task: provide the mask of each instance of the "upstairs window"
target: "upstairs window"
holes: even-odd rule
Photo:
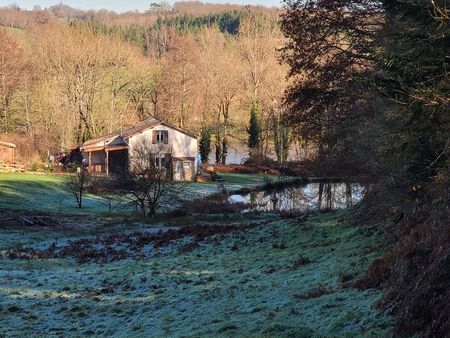
[[[157,131],[156,134],[157,143],[164,143],[164,135],[163,131]]]
[[[168,144],[168,131],[162,130],[154,130],[153,133],[153,144]]]

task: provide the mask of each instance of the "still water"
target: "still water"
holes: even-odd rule
[[[281,190],[252,192],[247,194],[234,194],[229,196],[229,201],[233,203],[244,203],[250,205],[246,211],[296,211],[305,212],[323,210],[333,210],[346,208],[359,202],[364,196],[366,188],[359,184],[351,183],[311,183],[305,185],[288,187]]]

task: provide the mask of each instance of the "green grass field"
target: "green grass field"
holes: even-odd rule
[[[120,201],[114,200],[108,200],[101,197],[88,194],[84,201],[84,205],[82,209],[77,208],[75,199],[64,188],[64,184],[65,176],[48,174],[12,173],[0,174],[0,208],[29,211],[38,211],[46,213],[56,213],[80,215],[100,215],[109,213],[109,207],[108,203],[111,201],[113,205],[112,213],[121,214],[129,212],[121,206]],[[259,185],[264,184],[264,176],[257,174],[222,174],[223,180],[221,183],[229,190],[235,190],[245,187],[253,187]],[[192,183],[189,187],[191,198],[201,198],[218,191],[217,183],[211,182],[209,183]]]
[[[71,258],[25,260],[5,258],[6,251],[19,243],[41,249],[54,241],[59,245],[81,236],[103,236],[98,232],[82,235],[72,232],[11,230],[0,229],[0,336],[22,337],[27,336],[82,336],[86,335],[116,337],[206,336],[299,337],[389,337],[393,321],[371,305],[380,297],[380,291],[360,291],[346,284],[360,275],[372,260],[379,256],[382,245],[379,227],[349,227],[340,221],[346,214],[342,211],[310,218],[306,223],[273,219],[267,224],[242,232],[216,236],[201,242],[190,250],[182,250],[191,239],[185,238],[160,249],[147,247],[145,257],[138,259],[127,259],[106,263],[77,263]]]

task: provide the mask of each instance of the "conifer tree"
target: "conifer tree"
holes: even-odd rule
[[[211,151],[211,133],[209,127],[206,125],[204,125],[201,130],[201,135],[200,142],[199,146],[200,150],[201,159],[203,163],[208,163],[209,161],[209,155]]]
[[[250,115],[250,118],[249,127],[247,131],[248,133],[248,146],[250,149],[250,153],[253,154],[259,151],[260,145],[261,123],[260,121],[258,107],[256,103],[253,103]]]

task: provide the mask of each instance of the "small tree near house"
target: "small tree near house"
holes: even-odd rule
[[[250,116],[249,127],[247,131],[248,133],[248,145],[251,157],[259,153],[261,144],[261,124],[259,116],[258,108],[256,103],[253,103],[252,106]]]
[[[130,158],[130,166],[131,170],[114,180],[115,189],[122,198],[130,205],[135,206],[147,219],[155,216],[158,210],[162,210],[167,209],[183,199],[188,183],[186,182],[177,182],[173,181],[170,174],[171,168],[171,154],[167,152],[169,150],[162,145],[152,145],[147,139],[143,139],[133,145]]]
[[[204,163],[208,163],[209,161],[209,155],[211,151],[211,134],[210,129],[207,125],[203,125],[201,131],[201,135],[199,144],[199,148],[202,162]]]
[[[78,208],[82,208],[83,197],[88,186],[90,181],[90,177],[88,173],[81,169],[79,169],[76,174],[68,177],[65,183],[65,187],[67,191],[75,197],[77,204]]]

